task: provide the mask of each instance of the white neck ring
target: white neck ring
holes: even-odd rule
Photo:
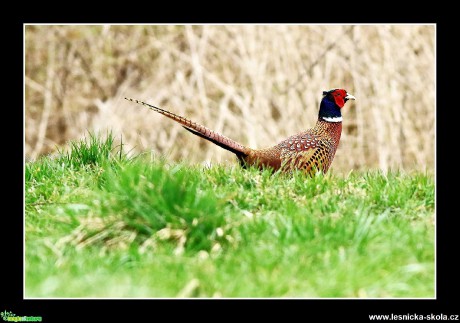
[[[343,120],[343,118],[341,117],[322,117],[322,119],[328,122],[342,122]]]

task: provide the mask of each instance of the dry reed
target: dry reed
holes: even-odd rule
[[[344,129],[340,146],[332,166],[335,171],[374,168],[432,169],[434,165],[435,121],[435,25],[307,25],[149,26],[70,26],[27,25],[25,29],[25,58],[26,66],[25,89],[26,134],[25,151],[27,159],[34,159],[43,154],[50,153],[70,139],[82,137],[88,129],[93,131],[111,129],[135,153],[146,151],[165,154],[172,160],[185,159],[192,163],[207,162],[218,163],[235,161],[232,154],[192,135],[163,117],[124,100],[124,96],[136,98],[188,117],[246,145],[256,148],[271,146],[288,136],[314,126],[322,91],[337,87],[344,88],[357,97],[357,101],[348,103],[344,109]]]

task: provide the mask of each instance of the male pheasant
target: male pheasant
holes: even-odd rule
[[[234,153],[243,167],[254,165],[260,169],[265,168],[270,168],[287,172],[298,169],[311,175],[317,171],[327,172],[332,162],[339,143],[342,129],[342,120],[341,109],[348,100],[355,100],[355,97],[343,89],[333,89],[328,91],[323,91],[323,98],[320,105],[318,119],[314,128],[301,132],[282,141],[273,147],[261,149],[252,149],[190,120],[170,112],[138,100],[127,98],[126,99],[148,107],[153,110],[179,123],[187,130],[194,134],[212,142],[221,147]]]

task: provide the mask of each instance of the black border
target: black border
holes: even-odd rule
[[[13,70],[3,76],[14,89],[18,90],[18,96],[7,95],[9,99],[16,98],[3,108],[18,114],[13,117],[14,122],[5,120],[10,129],[6,129],[8,138],[4,138],[3,159],[9,166],[13,166],[13,171],[9,171],[10,167],[4,169],[7,173],[14,174],[14,178],[6,181],[7,195],[19,200],[13,205],[14,212],[5,212],[2,217],[2,221],[8,220],[9,224],[2,224],[1,247],[2,259],[6,259],[2,266],[4,278],[0,290],[1,296],[0,311],[10,310],[19,315],[42,316],[44,322],[62,322],[64,318],[86,320],[84,319],[107,321],[115,319],[131,321],[144,320],[154,321],[162,319],[164,314],[168,318],[205,319],[236,318],[243,320],[251,316],[259,318],[276,318],[275,314],[282,314],[281,318],[297,317],[302,320],[309,321],[314,318],[329,320],[350,318],[354,321],[368,321],[368,314],[410,313],[427,314],[459,314],[459,282],[458,275],[453,275],[451,269],[455,269],[454,261],[458,258],[458,227],[453,224],[456,208],[450,208],[448,204],[453,202],[448,193],[457,189],[456,183],[444,181],[450,170],[457,170],[456,161],[452,154],[456,149],[456,145],[450,145],[452,138],[456,138],[452,132],[457,112],[455,105],[450,109],[446,98],[451,97],[453,83],[446,79],[446,68],[454,69],[444,57],[450,50],[448,37],[453,34],[449,31],[452,27],[429,15],[409,18],[401,17],[400,23],[418,22],[436,23],[437,47],[437,159],[436,163],[437,259],[437,300],[249,300],[135,300],[88,300],[84,299],[54,300],[23,300],[23,222],[23,149],[24,145],[23,138],[23,23],[54,22],[64,22],[62,18],[49,20],[25,18],[18,19],[14,25],[14,31],[9,30],[6,34],[8,45],[6,65]],[[351,4],[347,4],[347,8],[342,8],[345,20],[339,18],[339,22],[356,22],[360,19],[350,14]],[[196,23],[196,17],[181,17],[177,16],[169,22]],[[308,23],[315,23],[315,12],[302,15],[309,19]],[[270,22],[282,22],[278,16],[270,15]],[[157,22],[165,22],[154,13],[146,22],[154,18]],[[263,22],[259,17],[248,19],[251,23]],[[219,23],[235,22],[235,19],[219,19]],[[80,22],[89,17],[74,20]],[[101,21],[97,17],[91,21]],[[388,22],[385,18],[382,23]]]

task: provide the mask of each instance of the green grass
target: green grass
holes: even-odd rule
[[[366,173],[351,172],[345,176],[319,174],[311,179],[297,172],[290,176],[251,169],[217,166],[210,168],[181,164],[169,164],[162,160],[148,160],[140,156],[128,159],[118,147],[113,147],[113,137],[109,133],[106,139],[91,135],[89,139],[71,144],[71,150],[55,158],[47,157],[25,165],[26,202],[25,217],[26,242],[25,297],[107,297],[112,298],[135,297],[346,297],[382,298],[393,297],[434,297],[434,180],[432,174],[370,171]]]

